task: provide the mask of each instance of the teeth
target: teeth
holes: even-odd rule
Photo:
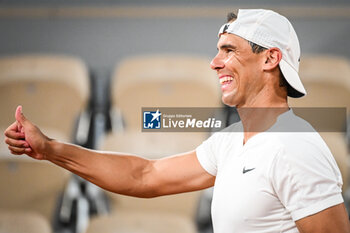
[[[227,76],[224,77],[220,79],[220,84],[223,84],[225,82],[234,80],[233,79],[233,77]]]

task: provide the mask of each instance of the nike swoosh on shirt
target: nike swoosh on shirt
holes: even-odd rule
[[[255,169],[256,168],[245,169],[245,166],[243,169],[243,174],[244,174]]]

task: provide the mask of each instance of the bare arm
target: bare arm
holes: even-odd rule
[[[107,190],[121,194],[140,197],[152,197],[204,189],[214,184],[215,178],[206,172],[201,166],[194,151],[158,160],[150,160],[132,155],[90,150],[81,147],[52,140],[42,134],[40,130],[24,117],[21,112],[21,108],[16,109],[16,122],[11,125],[5,132],[5,141],[9,146],[11,152],[17,155],[26,154],[35,159],[42,159],[50,161],[66,169]]]
[[[179,193],[203,189],[212,186],[215,178],[207,173],[201,166],[198,161],[195,151],[190,152],[158,160],[148,160],[137,156],[107,152],[99,152],[82,148],[74,145],[66,144],[54,141],[50,141],[50,151],[47,157],[48,160],[62,167],[67,169],[93,183],[105,189],[116,193],[140,197],[153,197],[163,195]]]
[[[332,207],[326,209],[318,213],[304,218],[297,221],[296,220],[296,224],[300,233],[350,233],[349,217],[345,208],[344,204],[339,204]]]

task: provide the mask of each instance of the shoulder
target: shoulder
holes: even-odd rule
[[[296,172],[305,173],[302,171],[318,169],[320,173],[324,172],[338,177],[340,174],[339,169],[331,152],[319,133],[305,120],[295,115],[294,115],[292,111],[280,117],[274,127],[269,131],[269,141],[274,142],[279,149],[279,153],[275,154],[274,163],[281,167],[289,166],[288,169]]]
[[[295,133],[279,133],[273,136],[278,143],[279,152],[275,154],[275,156],[272,161],[270,169],[270,175],[271,179],[276,179],[277,175],[282,178],[284,175],[286,179],[293,179],[296,183],[296,187],[303,183],[309,184],[322,183],[333,183],[338,187],[342,187],[342,179],[340,171],[334,158],[331,152],[321,137],[317,132],[301,132]],[[310,182],[316,180],[319,182]]]
[[[276,154],[275,162],[278,161],[284,163],[291,164],[294,166],[299,165],[304,168],[309,165],[315,167],[313,166],[321,165],[326,168],[329,167],[335,167],[336,165],[334,158],[331,152],[326,144],[320,135],[316,132],[281,132],[270,135],[270,140],[275,141],[276,145],[279,149],[279,153]]]
[[[288,152],[289,151],[294,152],[299,154],[312,153],[312,152],[319,153],[324,153],[329,154],[331,153],[328,148],[326,144],[322,138],[319,134],[312,126],[312,125],[303,119],[297,116],[291,110],[279,117],[276,123],[269,131],[270,135],[273,139],[275,141]]]

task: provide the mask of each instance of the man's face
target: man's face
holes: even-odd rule
[[[264,52],[257,54],[253,53],[250,45],[246,40],[238,36],[231,34],[225,33],[220,36],[217,46],[218,50],[217,54],[210,63],[212,69],[217,71],[218,77],[220,81],[222,93],[222,99],[223,103],[230,106],[243,107],[252,107],[261,93],[261,91],[264,87],[264,80],[262,77],[263,71],[262,67],[264,62]]]

